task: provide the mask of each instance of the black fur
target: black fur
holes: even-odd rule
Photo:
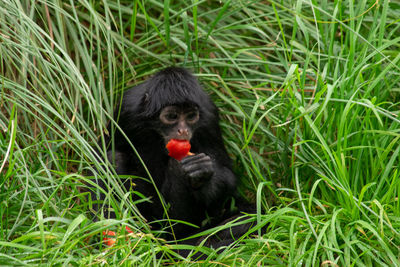
[[[127,91],[124,95],[118,120],[118,124],[129,138],[143,160],[169,208],[168,213],[170,218],[185,221],[201,227],[207,218],[211,218],[210,223],[206,227],[217,225],[231,216],[227,203],[236,193],[236,179],[231,168],[231,161],[224,146],[219,126],[219,115],[216,107],[209,97],[203,90],[195,77],[185,69],[174,67],[170,67],[159,72],[154,76],[143,83]],[[195,128],[190,142],[192,146],[191,151],[196,155],[187,157],[180,162],[168,156],[164,140],[159,132],[159,117],[160,110],[169,105],[198,106],[200,117]],[[106,141],[108,145],[108,160],[115,163],[117,173],[123,175],[134,175],[142,177],[148,176],[129,144],[117,129]],[[142,179],[133,179],[135,185],[132,189],[130,181],[125,181],[126,189],[138,191],[147,197],[151,197],[152,203],[146,202],[137,205],[141,213],[148,221],[158,220],[165,218],[163,208],[152,184]],[[198,172],[194,180],[188,179],[187,170],[191,168],[190,164],[196,164],[196,158],[207,158],[212,164],[199,165],[203,170]],[[176,238],[183,238],[195,233],[198,229],[182,224],[178,224],[173,227]],[[232,242],[232,236],[218,240],[222,244]],[[114,138],[114,147],[111,146],[111,138]],[[238,232],[246,232],[247,228]]]

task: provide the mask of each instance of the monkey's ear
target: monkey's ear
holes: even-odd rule
[[[147,101],[148,103],[150,98],[148,93],[147,92],[144,94],[143,101],[143,102],[147,103]]]
[[[141,108],[142,111],[144,116],[148,116],[151,114],[146,111],[149,110],[149,106],[151,105],[151,101],[150,96],[148,92],[145,92],[142,96],[140,104]]]

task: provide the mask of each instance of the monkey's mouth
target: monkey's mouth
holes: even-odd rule
[[[189,136],[185,137],[179,136],[164,136],[164,142],[166,146],[171,140],[177,140],[182,142],[185,141],[189,142],[191,141],[191,137]]]

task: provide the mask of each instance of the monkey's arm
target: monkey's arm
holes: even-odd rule
[[[231,194],[234,190],[236,186],[236,179],[230,168],[224,166],[210,156],[203,153],[200,153],[195,155],[186,157],[180,162],[186,180],[189,186],[189,189],[197,201],[200,201],[207,206],[214,202],[214,201],[222,199]]]

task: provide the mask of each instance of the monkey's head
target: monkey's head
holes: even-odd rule
[[[134,88],[126,92],[123,100],[121,116],[119,122],[125,132],[127,132],[131,139],[137,139],[137,135],[141,137],[145,136],[144,130],[151,130],[157,132],[166,145],[170,139],[187,140],[192,144],[196,144],[204,146],[203,143],[215,139],[219,136],[218,116],[218,112],[216,107],[210,98],[202,88],[195,76],[185,69],[174,67],[170,67],[159,72],[145,82]]]

